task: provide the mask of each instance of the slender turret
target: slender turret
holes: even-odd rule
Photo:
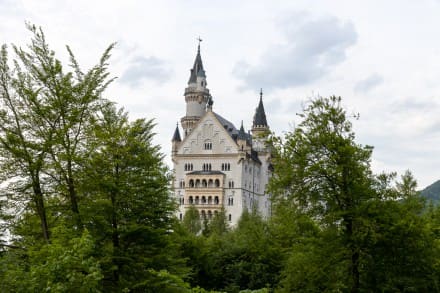
[[[184,130],[184,135],[187,136],[193,129],[195,125],[206,112],[207,106],[208,101],[211,101],[209,106],[212,106],[212,98],[207,87],[206,74],[204,69],[200,52],[200,42],[202,41],[199,37],[199,41],[197,53],[194,63],[193,67],[190,71],[190,77],[188,82],[188,86],[185,90],[186,114],[181,120],[182,127]]]

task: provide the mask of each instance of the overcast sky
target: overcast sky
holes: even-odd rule
[[[110,71],[118,78],[106,92],[106,97],[116,102],[128,111],[133,119],[143,117],[156,119],[156,143],[161,144],[169,164],[170,142],[176,123],[185,113],[184,92],[195,57],[198,35],[202,38],[201,50],[209,88],[214,100],[214,110],[238,126],[242,119],[247,130],[251,127],[253,114],[258,102],[260,87],[264,92],[264,100],[269,126],[278,134],[292,129],[299,119],[296,115],[311,96],[341,95],[348,113],[360,113],[360,120],[353,122],[358,142],[374,146],[373,167],[375,172],[397,172],[401,174],[408,169],[412,171],[422,189],[440,178],[440,0],[338,1],[299,0],[293,1],[182,1],[100,1],[0,0],[0,43],[26,45],[31,36],[23,22],[28,21],[42,27],[49,43],[61,60],[67,60],[66,44],[72,48],[81,66],[86,69],[95,64],[106,47],[113,42],[117,42],[111,61]]]

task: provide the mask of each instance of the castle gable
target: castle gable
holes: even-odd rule
[[[238,151],[238,146],[234,139],[237,131],[233,124],[220,116],[209,110],[198,122],[196,126],[188,136],[183,141],[179,148],[178,153],[179,155],[194,154],[206,155],[211,154],[236,154]]]

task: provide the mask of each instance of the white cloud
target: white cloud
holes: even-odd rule
[[[295,13],[293,16],[283,21],[279,22],[278,28],[282,33],[284,37],[284,42],[271,47],[261,56],[260,61],[257,65],[250,65],[243,61],[237,63],[234,70],[237,77],[243,80],[245,87],[254,88],[261,86],[265,88],[284,88],[308,84],[317,80],[331,71],[333,67],[344,61],[346,57],[346,50],[350,47],[355,44],[358,37],[352,22],[343,22],[336,18],[329,16],[313,18],[307,17],[298,18]]]
[[[356,92],[360,92],[364,93],[368,92],[374,88],[374,87],[378,86],[384,82],[384,78],[380,75],[376,73],[372,74],[366,78],[360,81],[355,85],[354,89]]]
[[[164,61],[156,57],[152,56],[146,58],[142,56],[138,56],[131,59],[129,63],[129,67],[124,71],[119,81],[133,87],[137,87],[147,80],[151,80],[156,82],[160,84],[165,82],[169,80],[172,72]]]

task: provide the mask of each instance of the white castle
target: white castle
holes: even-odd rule
[[[271,210],[270,196],[265,189],[272,172],[272,167],[270,161],[270,153],[263,142],[269,131],[262,99],[262,91],[260,91],[260,100],[253,119],[252,134],[245,132],[242,122],[239,130],[230,122],[212,110],[213,100],[207,85],[206,76],[201,57],[199,42],[198,50],[188,83],[184,93],[186,105],[186,114],[181,120],[184,135],[182,140],[178,125],[172,139],[172,159],[174,167],[174,193],[179,205],[178,218],[182,220],[186,210],[192,205],[199,211],[201,219],[211,219],[223,206],[226,212],[226,216],[231,226],[235,226],[244,210],[257,209],[264,218],[270,216]]]

